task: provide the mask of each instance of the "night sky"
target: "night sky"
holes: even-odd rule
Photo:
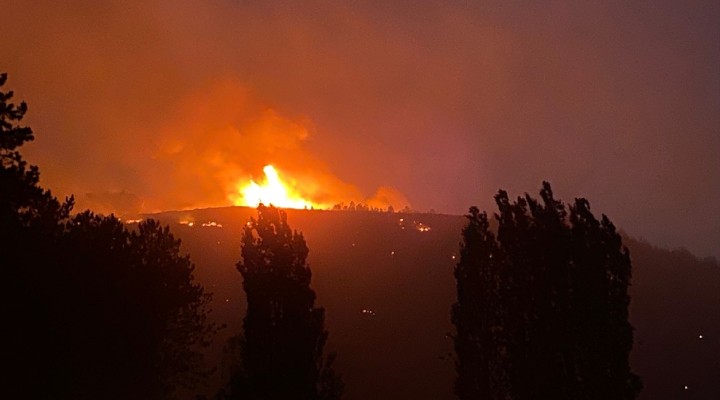
[[[700,256],[720,256],[720,22],[720,4],[716,1],[650,1],[446,2],[366,1],[359,2],[185,1],[3,1],[0,28],[0,70],[10,73],[7,86],[31,107],[25,122],[35,130],[36,141],[22,150],[29,160],[40,167],[43,184],[59,195],[76,194],[78,207],[125,214],[173,209],[229,205],[228,195],[238,180],[259,175],[263,166],[271,162],[303,184],[316,198],[367,200],[380,194],[400,204],[407,200],[415,210],[461,214],[471,205],[494,211],[492,196],[502,187],[514,195],[538,191],[542,180],[549,180],[560,198],[588,197],[596,213],[604,213],[629,234],[663,246],[684,246]]]

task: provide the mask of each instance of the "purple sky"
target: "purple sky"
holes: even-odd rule
[[[8,86],[31,106],[26,122],[34,128],[38,140],[23,150],[31,162],[40,165],[44,185],[63,195],[75,192],[80,206],[122,212],[228,204],[228,184],[258,172],[264,163],[274,162],[322,196],[367,199],[380,187],[395,188],[417,209],[462,214],[471,204],[494,211],[492,196],[501,187],[514,195],[537,192],[542,180],[550,180],[560,198],[588,197],[597,213],[603,212],[630,234],[663,246],[684,246],[701,256],[720,256],[720,63],[720,5],[717,1],[408,2],[404,1],[321,2],[221,1],[5,1],[0,34],[0,70],[10,73]]]

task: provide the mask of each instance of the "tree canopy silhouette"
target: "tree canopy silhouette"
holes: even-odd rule
[[[324,328],[324,308],[315,307],[315,293],[310,287],[312,273],[306,261],[309,250],[302,234],[290,229],[285,211],[269,206],[259,205],[257,220],[253,219],[244,227],[241,252],[242,258],[237,267],[243,278],[243,285],[247,299],[247,313],[243,322],[244,335],[234,339],[240,353],[239,361],[230,382],[219,397],[229,399],[294,399],[299,400],[322,399],[340,399],[344,385],[332,369],[334,355],[323,358],[323,348],[327,339],[327,333]]]
[[[7,74],[3,72],[0,76],[0,184],[2,188],[0,192],[0,226],[2,230],[0,240],[10,248],[23,242],[18,235],[20,228],[31,228],[36,232],[43,229],[47,234],[56,234],[62,222],[66,220],[73,205],[72,197],[61,203],[48,191],[39,186],[39,169],[35,166],[29,166],[19,151],[20,146],[35,139],[32,129],[20,124],[27,110],[26,102],[16,104],[12,102],[14,92],[1,89],[7,81]]]
[[[486,214],[473,207],[468,216],[468,225],[464,228],[460,259],[455,270],[457,285],[457,303],[453,305],[452,320],[456,327],[455,340],[457,377],[455,392],[462,399],[535,399],[546,398],[569,399],[635,399],[641,387],[639,378],[631,372],[628,361],[633,339],[628,313],[631,264],[628,252],[614,226],[605,215],[599,221],[592,215],[587,199],[576,199],[568,211],[563,203],[555,199],[549,184],[544,181],[540,201],[526,195],[511,203],[506,192],[501,190],[495,197],[499,210],[497,236],[492,231]]]
[[[47,307],[55,300],[40,288],[51,287],[57,275],[49,260],[56,249],[55,244],[62,232],[72,206],[72,198],[62,204],[49,192],[39,187],[39,172],[37,167],[28,165],[18,150],[22,145],[33,140],[34,136],[31,128],[20,125],[28,106],[23,102],[16,104],[12,102],[13,92],[2,90],[8,75],[4,73],[0,75],[0,265],[3,277],[9,283],[2,292],[2,304],[7,319],[4,358],[12,369],[6,381],[11,383],[9,393],[18,395],[38,384],[31,371],[37,373],[48,368],[40,360],[51,355],[48,350],[53,347],[49,342],[46,330],[50,312]]]
[[[158,399],[171,397],[178,386],[192,386],[203,378],[199,348],[207,345],[215,326],[206,322],[210,297],[193,279],[193,265],[188,256],[180,255],[180,242],[165,228],[153,221],[142,222],[135,230],[129,230],[114,216],[104,217],[87,212],[72,217],[73,198],[61,203],[50,192],[39,185],[39,169],[23,160],[18,147],[34,139],[32,129],[19,125],[27,109],[26,103],[12,104],[13,93],[0,91],[0,269],[8,284],[3,292],[2,305],[6,319],[4,361],[6,365],[4,393],[14,398],[88,399]],[[6,74],[0,74],[0,89],[6,81]]]
[[[143,221],[133,230],[128,230],[118,218],[97,216],[88,211],[74,217],[68,225],[61,242],[63,281],[72,289],[62,288],[63,308],[52,312],[58,320],[56,325],[68,342],[73,343],[72,350],[62,355],[56,370],[81,371],[82,384],[72,388],[91,395],[101,393],[109,387],[115,388],[106,398],[134,398],[157,399],[172,397],[177,388],[194,389],[206,375],[202,367],[202,348],[208,345],[215,326],[206,322],[210,297],[193,278],[194,266],[187,255],[180,255],[180,241],[173,236],[169,229],[152,220]],[[78,380],[78,376],[66,376],[69,381]]]

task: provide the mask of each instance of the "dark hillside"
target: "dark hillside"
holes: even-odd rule
[[[643,378],[645,386],[640,399],[711,399],[720,398],[720,309],[720,267],[716,261],[701,261],[685,250],[670,251],[657,248],[643,242],[628,239],[627,244],[631,251],[634,270],[630,318],[636,330],[634,351],[631,355],[631,362],[634,368]]]
[[[449,313],[455,298],[455,284],[452,274],[465,217],[434,214],[393,214],[365,212],[288,210],[290,226],[304,233],[310,251],[309,262],[314,273],[312,285],[318,296],[318,304],[326,308],[326,326],[330,335],[327,349],[338,351],[337,366],[346,384],[346,399],[452,399],[454,372],[451,340],[446,336],[452,330]],[[686,252],[670,252],[628,239],[634,266],[634,285],[632,289],[631,320],[636,329],[632,366],[646,383],[641,399],[713,398],[720,393],[720,382],[714,377],[720,369],[720,267],[714,262],[700,262]],[[240,330],[245,304],[240,275],[234,267],[239,257],[241,227],[256,213],[254,209],[234,207],[165,213],[154,216],[171,225],[174,232],[183,239],[183,249],[189,252],[197,266],[196,277],[215,293],[213,317],[229,326],[220,335],[210,358],[213,363],[218,363],[224,338]]]

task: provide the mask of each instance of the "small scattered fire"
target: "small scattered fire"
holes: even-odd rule
[[[213,221],[209,221],[200,224],[201,227],[223,228],[223,224]],[[187,219],[183,219],[178,221],[179,224],[182,225],[189,227],[193,227],[197,224],[192,220]]]
[[[238,184],[237,189],[238,195],[231,196],[231,199],[235,205],[241,206],[256,207],[260,204],[271,205],[283,208],[305,209],[322,208],[328,208],[324,205],[315,203],[303,197],[293,184],[283,181],[280,177],[276,169],[271,165],[267,165],[263,169],[265,176],[265,182],[259,184],[251,179],[249,183]]]
[[[423,223],[414,221],[415,228],[419,231],[422,232],[427,232],[431,230],[431,227]]]
[[[376,314],[373,310],[369,309],[362,309],[361,312],[363,315],[370,316],[372,317],[376,315]]]
[[[412,224],[415,229],[420,232],[429,232],[432,228],[429,226],[421,222],[417,221],[412,221]],[[400,218],[398,221],[398,226],[399,226],[401,230],[405,230],[406,226],[406,223],[404,218]]]

